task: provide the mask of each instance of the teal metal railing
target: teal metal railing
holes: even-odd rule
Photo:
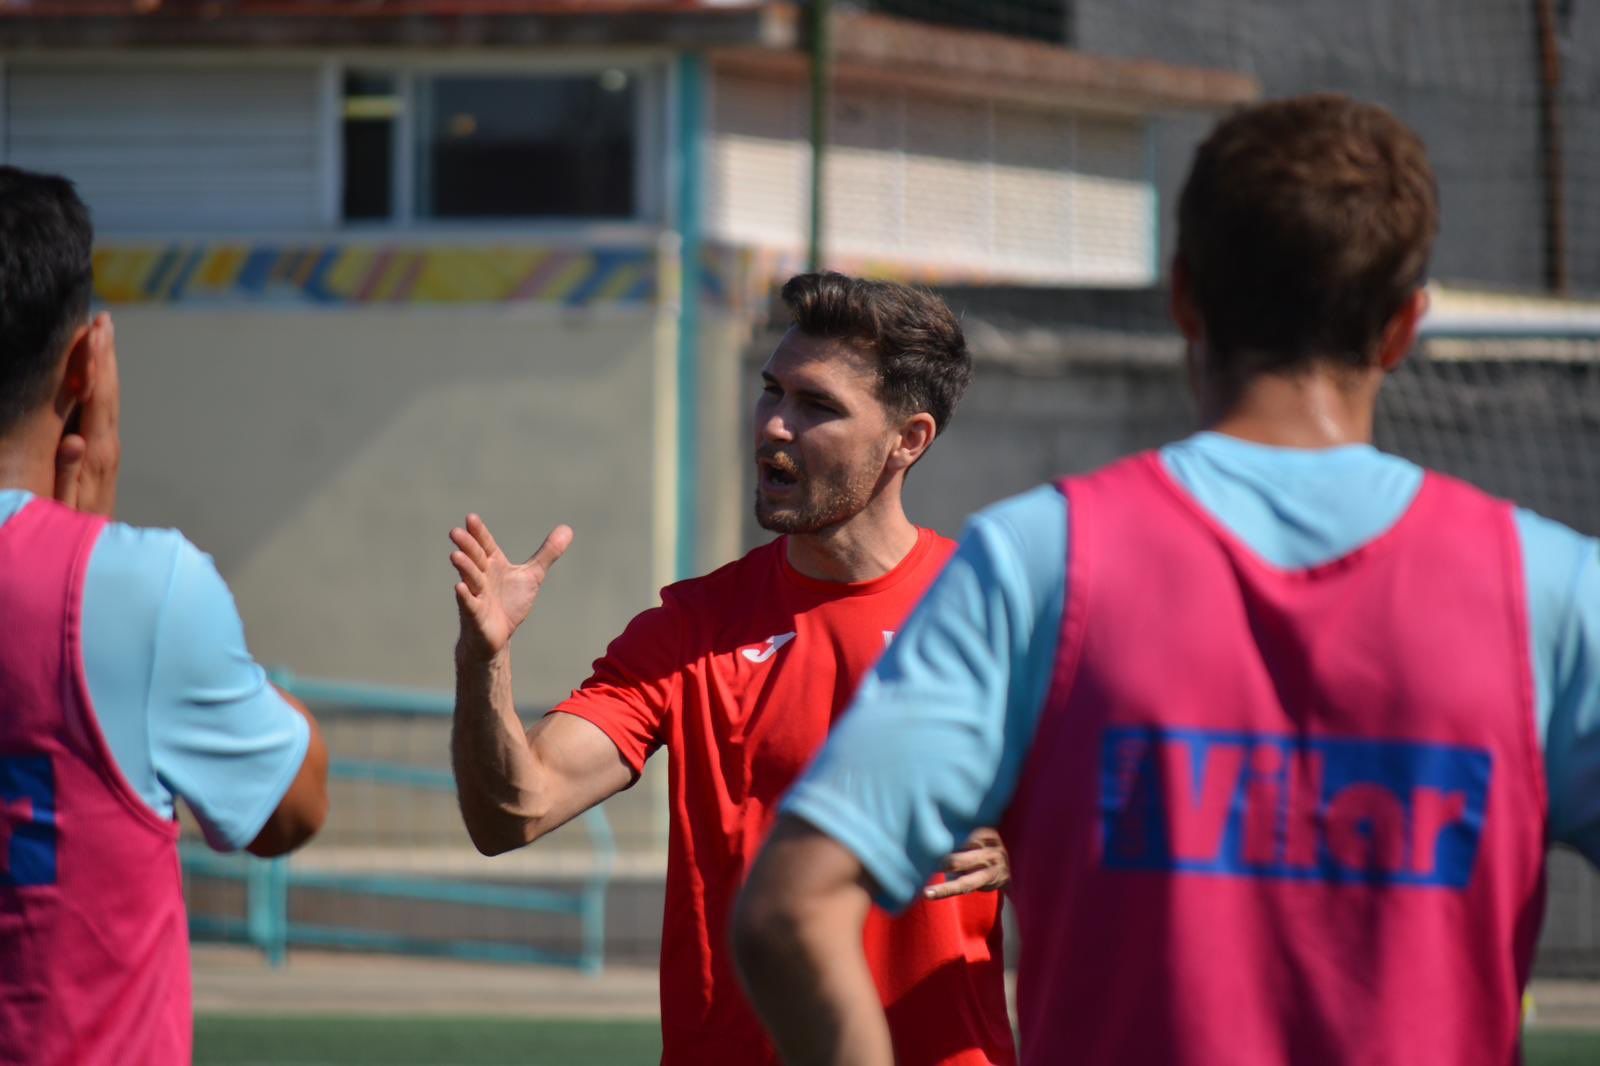
[[[569,966],[593,975],[602,969],[605,929],[605,898],[616,856],[615,839],[604,811],[596,807],[581,815],[593,856],[585,876],[572,889],[486,883],[455,877],[429,877],[398,873],[348,873],[322,869],[289,856],[264,861],[244,854],[219,855],[187,841],[181,849],[185,877],[242,881],[245,893],[245,917],[191,914],[190,929],[192,938],[240,941],[259,947],[273,966],[281,965],[291,944],[440,956],[483,961],[536,963]],[[291,917],[290,894],[296,888],[331,891],[367,897],[571,915],[580,923],[580,949],[568,952],[482,940],[414,935],[347,926],[296,921]],[[273,682],[323,715],[361,715],[399,717],[449,717],[454,701],[447,695],[416,690],[298,678],[285,669],[270,672]],[[346,759],[334,754],[330,760],[329,778],[453,795],[455,782],[449,770],[376,760]]]

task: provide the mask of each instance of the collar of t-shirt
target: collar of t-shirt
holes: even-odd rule
[[[0,526],[13,517],[33,498],[34,494],[29,491],[21,489],[0,489]]]
[[[877,594],[894,587],[918,570],[938,540],[939,535],[931,529],[918,527],[918,541],[902,560],[887,573],[868,580],[855,582],[833,582],[809,576],[796,569],[789,560],[787,550],[787,537],[779,538],[774,544],[784,581],[799,589],[831,598],[851,597]]]
[[[1379,451],[1368,444],[1319,449],[1295,449],[1258,444],[1211,432],[1202,432],[1161,449],[1164,467],[1207,511],[1270,564],[1285,568],[1307,568],[1340,558],[1386,531],[1406,512],[1423,483],[1423,469],[1408,461]]]

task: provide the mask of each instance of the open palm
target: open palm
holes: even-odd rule
[[[461,579],[454,588],[461,617],[461,641],[466,648],[489,656],[504,651],[516,630],[530,614],[547,573],[570,545],[574,535],[569,526],[560,525],[551,531],[535,554],[525,563],[513,564],[499,547],[481,517],[471,513],[463,526],[451,530],[450,538],[456,549],[449,558]]]

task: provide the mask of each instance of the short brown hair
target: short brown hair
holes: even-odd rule
[[[791,312],[793,324],[807,336],[843,341],[872,356],[876,365],[878,398],[899,417],[925,411],[933,417],[938,432],[943,432],[971,379],[972,363],[959,322],[944,301],[929,291],[887,281],[867,280],[832,272],[795,275],[783,287],[781,297]]]
[[[1426,266],[1438,226],[1437,183],[1419,137],[1383,108],[1332,93],[1286,99],[1246,108],[1221,122],[1197,151],[1179,203],[1178,256],[1189,277],[1196,304],[1206,328],[1209,354],[1219,370],[1238,380],[1259,372],[1290,370],[1315,360],[1360,367],[1369,364],[1387,323],[1425,279]]]

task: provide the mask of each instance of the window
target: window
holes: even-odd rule
[[[348,71],[343,79],[343,217],[347,222],[512,219],[629,220],[649,214],[641,172],[649,141],[644,109],[649,97],[649,76],[633,69],[611,68],[585,72],[531,75],[459,73],[437,74]]]
[[[344,80],[343,157],[343,217],[349,221],[388,219],[394,216],[395,193],[393,175],[396,146],[396,121],[403,115],[403,104],[398,92],[396,79],[390,76],[348,73]]]

